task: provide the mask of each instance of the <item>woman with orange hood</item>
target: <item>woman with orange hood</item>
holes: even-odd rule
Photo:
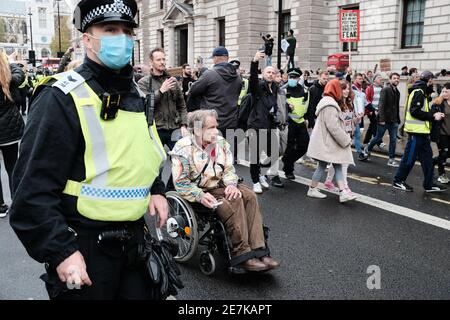
[[[324,174],[328,163],[332,163],[335,170],[335,179],[340,190],[339,199],[341,203],[353,200],[357,197],[346,189],[345,181],[342,169],[342,165],[354,164],[351,148],[351,137],[347,134],[345,120],[342,88],[339,80],[336,79],[329,82],[326,86],[324,92],[324,96],[319,103],[316,110],[317,121],[312,133],[310,142],[307,153],[308,156],[318,161],[318,166],[312,178],[312,182],[307,194],[307,196],[321,199],[326,198],[326,195],[320,192],[317,187],[321,179]]]

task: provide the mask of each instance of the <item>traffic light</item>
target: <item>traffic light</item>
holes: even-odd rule
[[[28,58],[29,63],[33,65],[34,68],[36,65],[35,51],[33,50],[29,50],[29,60]]]

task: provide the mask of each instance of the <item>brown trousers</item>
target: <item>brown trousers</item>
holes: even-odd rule
[[[242,197],[228,201],[225,197],[225,188],[219,188],[208,191],[219,201],[223,201],[223,204],[218,207],[217,212],[227,231],[231,238],[233,248],[232,255],[237,256],[247,253],[253,250],[265,248],[265,243],[262,218],[258,203],[256,194],[248,187],[240,183],[237,188],[242,192]]]

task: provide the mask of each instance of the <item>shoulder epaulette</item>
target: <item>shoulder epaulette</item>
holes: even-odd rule
[[[71,70],[57,75],[53,78],[55,78],[58,80],[51,86],[53,87],[57,87],[67,95],[70,92],[77,88],[77,87],[85,82],[85,80],[80,74],[73,70]]]

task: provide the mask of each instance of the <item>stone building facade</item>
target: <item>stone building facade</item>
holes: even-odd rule
[[[361,31],[360,42],[356,45],[350,45],[353,51],[351,57],[353,69],[364,71],[372,68],[384,60],[384,68],[399,71],[403,65],[436,71],[445,68],[450,70],[450,4],[448,0],[283,0],[282,16],[284,32],[290,28],[294,30],[297,39],[296,64],[303,69],[312,69],[325,68],[328,55],[349,50],[349,45],[339,43],[339,9],[359,9],[361,13]],[[162,46],[168,54],[168,66],[178,66],[185,62],[193,64],[198,57],[202,58],[207,65],[211,63],[210,57],[213,48],[224,43],[233,58],[240,58],[244,67],[248,65],[255,52],[263,44],[259,34],[271,33],[276,39],[278,35],[278,0],[138,0],[140,29],[137,34],[135,62],[147,63],[149,50],[157,46]],[[274,64],[277,55],[275,47]]]

